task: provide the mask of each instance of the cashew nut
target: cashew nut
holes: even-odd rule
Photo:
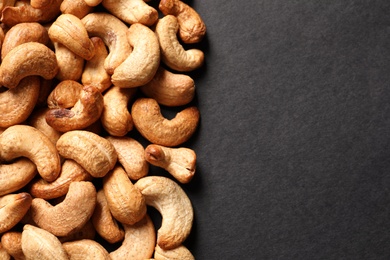
[[[26,258],[25,257],[22,250],[21,241],[22,234],[21,232],[13,231],[9,231],[5,233],[4,233],[1,238],[1,244],[5,250],[9,255],[13,257],[14,260],[23,260]],[[1,255],[0,254],[0,259],[5,259],[1,257]]]
[[[1,47],[1,59],[3,60],[6,55],[15,47],[23,43],[30,42],[38,42],[47,45],[49,41],[48,31],[40,24],[36,22],[29,22],[23,23],[17,24],[9,29],[5,35],[3,43]]]
[[[26,158],[20,158],[9,164],[0,164],[0,196],[2,196],[18,190],[25,186],[35,177],[37,172],[35,164]]]
[[[116,243],[124,239],[124,233],[123,229],[119,226],[117,221],[113,218],[108,205],[103,189],[102,189],[97,192],[97,200],[94,212],[91,218],[92,223],[97,233],[105,240],[110,243]]]
[[[31,208],[30,209],[33,221],[40,227],[48,231],[57,236],[66,236],[73,232],[82,228],[91,217],[96,203],[96,191],[94,186],[91,182],[83,181],[79,181],[70,183],[68,192],[63,202],[53,206],[45,200],[40,198],[34,198],[31,204]]]
[[[95,53],[93,58],[85,62],[84,70],[83,70],[81,78],[81,83],[84,85],[93,85],[97,88],[102,92],[109,88],[112,84],[111,82],[111,78],[104,68],[104,62],[108,55],[108,52],[104,43],[102,39],[98,37],[92,37],[91,40],[94,45]]]
[[[114,146],[118,156],[118,162],[122,165],[128,176],[132,180],[137,180],[147,175],[149,170],[149,165],[145,158],[145,152],[144,148],[141,143],[136,140],[128,136],[120,137],[109,136],[105,138],[110,141]]]
[[[38,172],[42,178],[49,182],[53,181],[59,176],[61,165],[59,155],[55,147],[48,137],[38,130],[30,126],[24,125],[15,125],[6,129],[0,136],[0,160],[9,161],[16,158],[24,156],[34,162],[37,167]]]
[[[87,5],[93,7],[97,6],[103,1],[101,0],[84,0]]]
[[[202,66],[204,62],[204,54],[201,50],[197,49],[191,49],[185,50],[183,46],[180,43],[176,36],[179,28],[179,25],[176,17],[172,15],[167,15],[159,19],[157,23],[155,31],[160,43],[161,57],[162,61],[169,67],[175,70],[180,71],[186,71],[186,72],[194,70]]]
[[[107,203],[114,218],[123,224],[127,224],[131,225],[141,220],[145,215],[147,210],[145,200],[138,189],[136,189],[124,170],[121,166],[117,165],[103,178],[103,188]]]
[[[31,0],[30,3],[33,8],[41,9],[44,8],[49,5],[52,4],[53,0]]]
[[[65,133],[58,139],[56,146],[59,154],[65,158],[72,159],[78,163],[94,177],[98,178],[103,177],[115,166],[117,159],[117,154],[113,145],[106,139],[94,133],[82,130],[74,130]]]
[[[96,36],[101,38],[110,51],[104,63],[104,67],[106,71],[109,75],[112,75],[115,69],[128,57],[132,50],[127,38],[126,34],[128,30],[128,26],[118,18],[116,16],[106,13],[91,13],[86,15],[82,20],[88,33],[90,37]]]
[[[81,78],[85,61],[83,58],[77,55],[65,46],[58,42],[54,42],[53,44],[56,57],[58,66],[58,71],[55,77],[56,78],[61,81],[68,80],[72,80],[77,81]]]
[[[136,92],[135,88],[126,89],[128,88],[121,88],[117,86],[113,86],[105,92],[103,97],[104,101],[104,108],[102,112],[100,120],[104,128],[110,135],[115,136],[124,136],[133,129],[133,122],[132,117],[128,109],[128,104]]]
[[[193,79],[189,76],[185,74],[179,74],[173,73],[167,70],[162,66],[160,66],[154,76],[152,80],[139,88],[147,97],[155,99],[159,104],[172,107],[177,106],[182,106],[187,104],[191,102],[195,95],[195,84]]]
[[[52,90],[47,99],[47,104],[48,108],[52,109],[57,108],[70,108],[74,106],[79,99],[81,91],[82,91],[83,85],[73,80],[63,80],[55,86],[56,87]]]
[[[81,240],[63,243],[63,247],[71,260],[95,260],[97,259],[102,260],[109,260],[111,259],[109,254],[105,248],[97,242],[93,240],[87,239],[83,239]]]
[[[28,120],[28,125],[29,125],[39,130],[48,137],[51,142],[52,142],[54,146],[62,133],[54,129],[46,123],[46,114],[49,109],[44,107],[38,109],[33,111]]]
[[[134,185],[136,188],[140,190],[146,202],[146,204],[155,208],[159,211],[162,217],[162,221],[161,226],[158,230],[157,235],[157,244],[162,248],[166,250],[178,247],[188,236],[192,228],[193,220],[193,208],[190,200],[182,188],[174,181],[166,177],[158,176],[147,176],[137,181]]]
[[[158,145],[154,144],[151,144],[146,147],[145,152],[145,159],[151,164],[162,168],[169,172],[175,179],[182,183],[188,183],[193,177],[195,173],[196,167],[196,156],[195,152],[191,149],[183,147],[177,148],[171,148]]]
[[[72,160],[65,160],[62,165],[60,174],[55,181],[49,183],[42,179],[37,179],[32,182],[29,189],[30,194],[35,197],[45,199],[47,200],[60,197],[64,195],[68,192],[70,184],[76,181],[92,181],[91,175],[82,168],[79,164]]]
[[[197,128],[199,122],[200,116],[199,110],[195,106],[188,107],[177,113],[173,119],[169,120],[162,116],[158,103],[154,99],[148,98],[138,98],[133,104],[131,112],[134,124],[139,133],[152,143],[167,146],[177,146],[187,141],[193,135]]]
[[[22,237],[22,247],[23,253],[27,259],[54,260],[52,259],[61,260],[67,260],[69,259],[61,243],[57,237],[49,232],[41,228],[31,225],[27,224],[23,226]]]
[[[154,259],[157,260],[195,260],[195,258],[189,250],[183,245],[181,245],[173,249],[167,250],[162,249],[161,247],[157,245],[155,249],[154,255]]]
[[[48,32],[50,39],[54,42],[58,42],[64,45],[71,51],[84,59],[88,60],[92,58],[95,54],[94,49],[94,45],[90,39],[87,31],[81,19],[71,14],[63,14],[58,16],[54,23],[49,28]]]
[[[38,99],[40,86],[40,81],[39,77],[35,76],[28,76],[21,80],[17,87],[9,89],[4,92],[0,92],[0,127],[8,127],[14,125],[19,124],[25,121],[29,116],[32,112],[35,106]]]
[[[0,197],[0,234],[10,230],[12,228],[22,219],[29,209],[32,202],[32,198],[30,194],[25,192],[14,194],[8,194]]]
[[[188,44],[200,42],[203,38],[206,32],[206,26],[199,14],[191,7],[187,4],[179,0],[160,0],[159,7],[160,11],[165,15],[172,15],[176,16],[179,24],[179,36],[183,42]]]
[[[83,227],[78,230],[75,231],[66,236],[60,237],[58,237],[62,244],[63,243],[77,240],[86,239],[95,239],[96,233],[96,231],[93,225],[91,220],[90,220],[86,222],[86,223]]]
[[[80,93],[79,99],[76,103],[72,109],[63,108],[53,109],[49,110],[46,114],[46,120],[48,124],[56,130],[62,132],[67,132],[67,131],[83,129],[91,125],[99,119],[101,114],[103,110],[103,97],[99,90],[93,86],[84,86]]]
[[[158,40],[154,32],[148,27],[139,23],[131,25],[127,33],[128,40],[133,49],[132,53],[115,69],[112,75],[111,80],[114,85],[124,88],[138,87],[145,84],[151,80],[159,67],[160,61],[160,49]]]
[[[87,3],[83,0],[63,0],[60,6],[60,9],[63,14],[71,14],[81,19],[88,14],[93,10],[93,7],[90,6],[86,4]]]
[[[11,27],[19,23],[28,22],[35,22],[44,23],[49,22],[57,16],[60,12],[60,6],[63,0],[53,0],[52,3],[44,8],[33,8],[29,2],[30,1],[16,1],[16,3],[22,3],[14,6],[6,6],[2,11],[1,19],[0,21],[6,25]]]
[[[147,4],[142,0],[103,0],[102,5],[111,13],[117,17],[125,22],[130,24],[139,23],[149,26],[153,25],[157,21],[158,17],[158,13],[156,9],[152,7]]]
[[[109,254],[112,260],[130,259],[139,260],[143,260],[149,258],[153,255],[154,249],[156,243],[156,239],[155,228],[153,223],[149,216],[146,214],[144,218],[133,225],[124,225],[125,235],[124,240],[119,248]]]
[[[36,42],[28,42],[19,45],[12,49],[4,58],[0,67],[0,77],[2,85],[9,88],[13,88],[17,86],[22,78],[33,75],[41,76],[46,79],[50,79],[54,78],[58,71],[58,67],[56,59],[55,53],[43,44]]]

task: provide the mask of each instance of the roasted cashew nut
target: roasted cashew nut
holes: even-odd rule
[[[103,188],[107,203],[110,209],[111,213],[115,219],[124,224],[132,225],[139,221],[145,216],[147,209],[144,198],[138,189],[136,189],[121,166],[117,165],[114,169],[109,172],[103,179]]]
[[[124,88],[129,88],[138,87],[147,83],[153,78],[160,64],[160,51],[159,42],[154,32],[148,27],[139,23],[131,25],[127,33],[128,40],[133,49],[132,53],[115,69],[111,79],[112,83],[116,86]]]
[[[96,202],[96,191],[94,186],[91,182],[83,181],[73,182],[70,185],[64,201],[54,206],[45,200],[40,198],[34,198],[31,204],[30,210],[33,221],[40,227],[57,236],[66,236],[73,232],[82,228],[91,217],[93,213]]]
[[[159,104],[172,107],[186,105],[192,101],[195,95],[195,83],[193,79],[189,76],[185,74],[179,74],[173,73],[169,71],[162,66],[160,66],[154,76],[152,80],[139,88],[147,97],[155,99]]]
[[[8,127],[14,125],[19,124],[23,122],[27,119],[34,109],[38,99],[40,86],[40,81],[39,77],[35,76],[28,76],[21,80],[17,87],[0,92],[0,127]]]
[[[147,214],[144,218],[133,225],[123,225],[125,232],[125,236],[124,240],[119,248],[109,254],[112,260],[131,259],[146,259],[151,258],[153,254],[156,241],[155,227],[151,219]]]
[[[83,130],[75,130],[64,133],[58,140],[56,146],[59,153],[62,157],[75,160],[78,163],[94,177],[96,178],[103,177],[112,169],[113,169],[117,161],[117,154],[113,145],[106,139],[94,133]]]
[[[93,7],[88,5],[87,4],[84,0],[63,0],[60,6],[61,13],[64,14],[71,14],[81,19],[88,14],[93,10]]]
[[[128,26],[118,18],[113,15],[106,13],[91,13],[86,15],[82,20],[88,33],[90,37],[100,37],[108,48],[109,49],[109,53],[104,63],[104,67],[106,71],[109,75],[112,75],[115,69],[128,57],[132,50],[126,35],[128,30]]]
[[[43,44],[36,42],[28,42],[19,45],[12,49],[5,57],[0,66],[0,77],[2,85],[8,88],[15,88],[23,78],[28,76],[35,75],[41,76],[46,79],[50,79],[54,78],[58,71],[58,67],[56,59],[55,53]]]
[[[111,13],[117,17],[125,22],[130,24],[139,23],[149,26],[153,25],[157,21],[158,17],[158,13],[156,9],[152,7],[147,4],[142,0],[103,0],[102,5]]]
[[[20,158],[9,164],[0,164],[0,196],[2,196],[18,190],[22,188],[28,184],[36,175],[37,171],[36,166],[33,162],[26,158]]]
[[[29,209],[31,204],[32,198],[30,194],[25,192],[14,194],[8,194],[0,197],[0,234],[10,230],[12,228],[22,219]]]
[[[95,55],[94,45],[90,39],[87,31],[81,19],[71,14],[63,14],[58,17],[50,27],[48,32],[50,39],[54,42],[58,42],[62,44],[68,48],[72,52],[86,60],[90,59]]]
[[[57,237],[49,232],[41,228],[29,224],[25,224],[23,228],[22,237],[22,249],[23,253],[27,259],[33,259],[50,260],[54,259],[59,260],[67,260],[69,259],[61,243]]]
[[[83,72],[83,68],[85,63],[84,59],[73,52],[61,43],[57,42],[53,42],[54,49],[57,61],[58,67],[58,71],[55,78],[61,81],[68,80],[72,80],[77,81],[80,79]]]
[[[195,258],[189,250],[183,245],[181,245],[173,249],[167,250],[162,249],[160,246],[156,245],[154,255],[154,259],[157,260],[195,260]]]
[[[134,88],[127,89],[116,86],[113,86],[105,92],[103,98],[104,102],[104,108],[101,115],[100,120],[104,129],[112,136],[124,136],[133,129],[133,122],[132,117],[128,109],[129,102],[136,93],[136,89]]]
[[[167,15],[158,20],[155,31],[160,43],[161,57],[162,61],[169,67],[177,71],[181,71],[186,72],[194,70],[202,66],[204,62],[204,54],[201,50],[197,49],[191,49],[185,50],[183,46],[180,43],[176,36],[179,28],[179,25],[176,17],[172,15]]]
[[[155,208],[159,211],[162,217],[162,221],[161,226],[158,230],[157,235],[157,244],[162,248],[166,250],[175,248],[182,244],[182,242],[189,236],[193,222],[193,208],[190,200],[182,188],[174,181],[166,177],[158,176],[147,176],[137,181],[134,185],[136,188],[140,190],[146,201],[146,204]]]
[[[175,179],[182,183],[187,183],[192,180],[195,173],[196,167],[196,156],[195,152],[191,149],[183,147],[177,148],[171,148],[158,145],[154,144],[149,144],[145,149],[145,159],[151,164],[162,168],[169,172]]]
[[[185,108],[181,111],[171,120],[166,119],[161,113],[160,107],[154,99],[148,98],[138,98],[133,104],[131,113],[135,127],[141,134],[143,136],[152,143],[170,147],[179,145],[187,141],[193,135],[197,128],[199,122],[200,116],[199,110],[194,106]]]
[[[100,244],[97,242],[93,240],[87,239],[84,239],[80,240],[63,243],[63,247],[65,250],[70,259],[89,260],[109,260],[111,259],[109,254],[105,248]]]
[[[188,44],[200,42],[203,38],[206,32],[206,26],[199,14],[191,7],[187,4],[179,0],[161,0],[159,4],[159,8],[164,15],[172,15],[176,16],[179,24],[179,36],[183,42]]]
[[[22,233],[17,231],[8,231],[1,236],[1,244],[7,253],[11,256],[16,260],[24,260],[25,258],[24,254],[23,253],[21,243]],[[0,257],[0,259],[4,259],[1,256]]]
[[[37,167],[38,172],[42,178],[49,182],[54,181],[59,175],[61,167],[59,155],[54,145],[47,136],[40,131],[30,126],[24,125],[15,125],[7,128],[0,136],[0,160],[8,161],[20,157],[28,157]]]

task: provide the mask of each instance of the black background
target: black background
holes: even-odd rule
[[[201,126],[189,144],[198,154],[197,173],[192,182],[183,187],[193,203],[195,214],[194,228],[186,244],[197,259],[390,259],[389,189],[390,175],[390,131],[390,2],[386,0],[361,1],[357,0],[292,0],[288,1],[274,0],[237,1],[233,0],[184,1],[197,10],[207,24],[207,36],[199,46],[206,54],[206,65],[193,74],[197,88],[197,104],[201,112]]]

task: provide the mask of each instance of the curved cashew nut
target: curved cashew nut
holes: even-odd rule
[[[11,256],[16,260],[24,260],[25,258],[24,254],[23,254],[21,242],[22,234],[21,232],[13,231],[9,231],[5,233],[4,233],[1,238],[1,244],[7,253]],[[0,259],[2,259],[1,256],[0,254]]]
[[[85,62],[84,70],[83,70],[81,78],[81,83],[84,85],[93,85],[97,88],[102,92],[109,88],[112,84],[110,75],[106,71],[104,68],[104,62],[108,55],[108,52],[104,43],[102,39],[98,37],[92,37],[91,40],[94,45],[95,50],[95,54],[93,58]]]
[[[151,164],[162,168],[169,172],[175,179],[182,183],[188,183],[193,177],[195,173],[196,167],[196,156],[195,152],[191,149],[182,147],[178,148],[171,148],[158,145],[154,144],[151,144],[146,147],[145,152],[145,159]]]
[[[179,0],[161,0],[159,4],[159,8],[164,15],[172,15],[176,16],[179,24],[179,36],[183,42],[188,44],[200,42],[203,38],[206,32],[206,26],[199,14],[191,7],[187,4]]]
[[[132,53],[115,69],[112,75],[111,80],[114,85],[124,88],[138,87],[145,84],[151,80],[155,74],[160,64],[160,51],[159,42],[154,32],[148,27],[139,23],[131,25],[127,33],[128,40],[133,49]]]
[[[111,260],[110,256],[108,252],[102,245],[97,242],[93,240],[87,239],[82,239],[82,240],[67,242],[63,243],[63,247],[68,255],[70,259],[74,259],[93,260],[97,259],[102,260]]]
[[[60,173],[61,164],[60,163],[60,158],[56,148],[49,138],[40,131],[30,126],[24,125],[15,125],[7,128],[0,136],[0,159],[7,161],[23,156],[29,158],[37,167],[39,175],[48,182],[54,181]]]
[[[60,9],[63,14],[71,14],[81,19],[88,14],[93,10],[93,7],[88,5],[87,4],[84,0],[63,0],[61,4]]]
[[[37,172],[35,164],[26,158],[19,158],[11,164],[0,164],[0,196],[2,196],[18,190],[25,186],[35,177]]]
[[[103,178],[103,188],[107,203],[110,209],[111,213],[115,219],[124,224],[132,225],[141,220],[145,215],[147,210],[145,200],[141,194],[139,190],[136,189],[128,177],[126,173],[122,167],[118,165]]]
[[[25,192],[14,194],[8,194],[4,196],[0,197],[0,234],[10,230],[12,228],[22,219],[29,209],[31,204],[32,199],[31,195]]]
[[[96,231],[93,225],[91,220],[88,220],[85,225],[78,230],[75,231],[66,236],[58,237],[62,244],[63,243],[77,240],[86,239],[95,239],[96,233]]]
[[[154,76],[152,80],[140,87],[140,90],[148,97],[155,99],[159,104],[172,107],[177,106],[182,106],[187,104],[191,102],[195,95],[195,83],[193,79],[189,76],[185,74],[176,74],[171,72],[160,66]]]
[[[0,66],[0,77],[2,85],[9,88],[13,88],[17,86],[22,78],[33,75],[41,76],[46,79],[50,79],[54,78],[58,71],[58,67],[56,59],[55,53],[43,44],[36,42],[28,42],[17,46],[10,51],[5,57]]]
[[[94,133],[82,130],[74,130],[65,133],[58,139],[56,146],[59,154],[65,158],[72,159],[78,163],[94,177],[98,178],[103,177],[115,166],[117,159],[117,154],[113,145],[106,139]]]
[[[139,23],[149,26],[153,25],[157,21],[158,17],[158,11],[154,8],[145,3],[145,1],[141,0],[103,0],[102,5],[111,13],[117,17],[125,22],[130,24]]]
[[[94,212],[91,218],[92,223],[97,233],[105,240],[110,243],[116,243],[124,239],[124,232],[120,226],[119,226],[117,221],[113,218],[108,205],[103,189],[102,189],[97,192],[97,200]]]
[[[54,146],[62,133],[58,131],[57,131],[47,124],[45,116],[49,108],[42,107],[34,111],[33,112],[30,116],[28,120],[28,125],[30,125],[35,128],[39,130],[49,138],[51,142],[52,142]]]
[[[169,67],[175,70],[188,72],[196,69],[202,66],[204,62],[204,54],[201,50],[197,49],[193,49],[185,50],[178,40],[176,35],[179,28],[179,25],[176,17],[172,15],[167,15],[158,20],[155,31],[160,43],[161,57],[162,61]]]
[[[8,127],[14,125],[19,124],[23,122],[27,119],[34,109],[38,99],[40,86],[40,81],[39,77],[35,76],[28,76],[21,80],[17,87],[9,89],[4,92],[0,93],[0,127]]]
[[[19,23],[28,22],[35,22],[44,23],[49,22],[57,16],[60,12],[60,6],[63,0],[55,0],[51,2],[52,3],[44,8],[37,9],[39,8],[33,8],[30,3],[22,1],[21,5],[10,6],[6,6],[2,11],[1,22],[11,27]]]
[[[23,253],[27,259],[42,259],[47,260],[52,259],[63,260],[67,260],[69,259],[61,243],[57,237],[49,232],[41,228],[29,224],[25,224],[23,228],[22,235],[22,249]]]
[[[147,176],[137,181],[134,185],[136,188],[140,190],[146,201],[146,204],[155,208],[159,211],[162,216],[162,221],[161,226],[158,230],[157,235],[157,244],[162,248],[166,250],[175,248],[182,244],[182,242],[189,236],[193,222],[193,208],[190,200],[182,188],[174,181],[168,178],[160,176]]]
[[[147,259],[152,257],[154,251],[156,238],[155,230],[154,225],[151,219],[147,214],[143,219],[133,225],[124,225],[125,234],[125,238],[120,247],[114,251],[110,253],[111,260],[132,259]]]
[[[195,107],[188,107],[176,114],[175,118],[169,120],[163,117],[159,105],[154,99],[148,98],[138,98],[133,104],[131,112],[134,124],[137,129],[141,134],[143,136],[152,143],[170,147],[179,145],[187,141],[193,135],[197,128],[199,122],[200,116],[199,110]]]
[[[145,152],[144,148],[141,143],[134,139],[126,136],[122,137],[109,136],[105,138],[110,141],[114,146],[118,156],[118,162],[122,165],[128,176],[132,180],[137,180],[147,175],[149,170],[149,165],[145,158]]]
[[[58,17],[50,27],[48,32],[50,39],[54,42],[58,42],[64,45],[71,51],[84,59],[88,60],[92,58],[95,54],[94,45],[90,39],[87,31],[81,19],[71,14],[63,14]]]
[[[37,198],[41,198],[47,200],[57,198],[67,194],[69,187],[72,182],[79,181],[92,181],[91,175],[83,168],[79,164],[72,160],[65,160],[62,165],[60,174],[56,180],[50,183],[49,183],[42,179],[37,179],[32,182],[30,186],[29,191],[31,195]]]
[[[175,260],[195,260],[195,258],[189,250],[183,245],[181,245],[173,249],[167,250],[162,249],[158,244],[155,248],[154,257],[155,260],[168,260],[166,259]]]
[[[1,47],[1,59],[3,60],[6,55],[15,47],[23,43],[30,42],[38,42],[47,45],[49,41],[48,31],[40,24],[36,22],[23,23],[17,24],[9,29],[5,35],[3,44]]]
[[[76,103],[72,109],[63,108],[53,109],[49,110],[46,115],[46,120],[48,124],[56,130],[61,132],[65,132],[73,130],[83,129],[91,125],[99,119],[101,114],[103,110],[103,97],[99,90],[93,86],[84,86],[80,93],[79,99]]]
[[[115,86],[111,86],[105,93],[103,97],[104,101],[104,108],[101,115],[101,123],[104,128],[110,135],[115,136],[124,136],[133,129],[133,122],[132,117],[128,109],[128,104],[136,92],[136,88],[126,89]]]
[[[126,34],[128,30],[128,26],[118,18],[113,15],[106,13],[91,13],[82,18],[82,20],[87,30],[90,37],[100,37],[108,48],[109,49],[109,53],[104,63],[104,67],[106,71],[109,75],[112,75],[115,69],[128,57],[132,50],[127,38]]]
[[[83,71],[85,60],[81,57],[77,55],[61,43],[57,42],[53,42],[54,49],[57,61],[58,67],[58,71],[55,78],[61,81],[68,80],[72,80],[77,81],[81,78]]]
[[[83,87],[83,85],[73,80],[64,80],[57,84],[53,90],[50,93],[47,99],[47,104],[48,108],[52,109],[57,108],[70,108],[74,106],[79,99],[81,91],[82,91]]]
[[[90,182],[81,181],[77,182],[72,182],[69,187],[68,193],[63,201],[55,206],[53,206],[45,200],[40,198],[33,198],[30,209],[33,221],[40,227],[57,236],[66,236],[75,231],[83,227],[92,216],[96,202],[96,191],[94,185]]]

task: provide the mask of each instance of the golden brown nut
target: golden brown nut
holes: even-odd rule
[[[14,194],[8,194],[0,197],[0,234],[10,230],[12,228],[22,219],[29,209],[31,204],[32,198],[29,193],[24,192]]]

